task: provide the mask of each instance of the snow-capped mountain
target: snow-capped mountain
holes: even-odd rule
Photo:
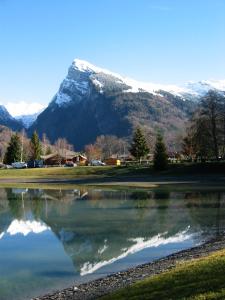
[[[39,115],[43,110],[42,108],[42,110],[36,113],[28,115],[25,115],[17,116],[16,119],[21,122],[26,129],[28,129],[36,120]]]
[[[130,92],[134,93],[143,92],[147,92],[156,95],[161,95],[159,91],[164,91],[170,93],[175,96],[186,98],[189,96],[201,97],[211,89],[213,89],[225,91],[225,80],[209,80],[197,82],[188,82],[182,86],[170,85],[164,85],[151,83],[141,82],[129,78],[95,66],[83,60],[75,59],[69,69],[68,75],[62,83],[59,91],[52,101],[60,106],[70,102],[75,91],[82,96],[75,100],[81,99],[83,95],[88,93],[92,84],[102,93],[113,90],[119,90],[125,92]],[[69,90],[72,93],[68,93]]]
[[[212,80],[213,81],[190,82],[181,87],[174,85],[165,85],[140,82],[95,66],[83,60],[75,59],[69,68],[68,74],[61,84],[59,89],[47,108],[37,117],[37,119],[31,127],[30,131],[36,130],[41,134],[46,133],[49,138],[53,141],[59,137],[64,137],[78,149],[83,148],[86,144],[94,142],[98,135],[105,134],[116,135],[120,137],[127,137],[131,135],[134,128],[139,125],[143,126],[151,131],[163,130],[170,140],[177,133],[183,130],[185,121],[189,118],[191,113],[196,106],[199,98],[211,89],[215,89],[219,91],[225,91],[225,80],[218,81]]]
[[[200,97],[205,95],[209,90],[225,91],[225,80],[202,80],[204,81],[194,82],[189,82],[186,84],[187,90],[188,90],[190,94]]]

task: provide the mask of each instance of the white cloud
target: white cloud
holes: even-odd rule
[[[34,114],[43,110],[46,106],[43,104],[35,102],[34,103],[30,103],[23,101],[19,101],[21,102],[9,102],[5,104],[4,105],[9,112],[13,117],[23,115],[27,115]]]

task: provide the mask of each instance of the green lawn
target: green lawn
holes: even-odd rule
[[[76,167],[72,168],[60,167],[45,168],[17,169],[1,169],[0,172],[0,178],[54,178],[73,178],[76,176],[100,175],[103,175],[112,169],[112,167]]]
[[[80,166],[72,168],[60,167],[41,168],[33,169],[0,169],[0,178],[8,179],[19,178],[23,179],[30,178],[63,179],[70,179],[78,177],[92,176],[105,177],[118,177],[122,176],[133,177],[143,177],[152,175],[154,176],[172,176],[179,177],[187,175],[192,176],[199,174],[209,175],[216,174],[225,174],[225,163],[224,162],[220,163],[192,164],[171,164],[168,170],[161,172],[154,172],[152,166],[153,165],[145,166],[136,165],[134,166],[119,166],[121,167],[113,166],[100,166],[96,167],[92,166]]]
[[[196,300],[225,299],[225,250],[222,250],[210,255],[206,258],[202,258],[194,261],[181,264],[174,269],[153,277],[144,280],[132,285],[131,287],[123,289],[111,295],[100,298],[103,300],[114,300],[127,299],[132,300],[141,299],[168,300],[168,299],[185,300],[183,299],[189,300],[194,299]]]
[[[26,169],[0,169],[0,179],[3,178],[7,179],[14,178],[59,178],[66,179],[85,176],[110,176],[108,177],[117,176],[133,176],[151,174],[151,167],[142,167],[136,166],[128,167],[106,166],[96,166],[98,167],[90,166],[80,166],[72,168],[67,167],[58,167]]]

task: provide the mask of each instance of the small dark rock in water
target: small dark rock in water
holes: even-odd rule
[[[179,252],[146,264],[129,269],[123,272],[119,272],[96,280],[66,289],[47,295],[40,297],[32,299],[35,300],[87,300],[96,299],[100,297],[113,292],[119,289],[130,285],[144,278],[153,276],[175,267],[178,262],[186,261],[197,258],[206,256],[211,253],[218,250],[225,248],[225,236],[223,235],[206,242],[202,245],[185,250]]]

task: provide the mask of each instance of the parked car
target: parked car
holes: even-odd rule
[[[11,164],[12,167],[16,169],[22,169],[27,168],[27,163],[23,162],[15,162]]]
[[[104,166],[107,165],[103,162],[99,160],[91,160],[90,163],[91,166]]]
[[[75,167],[78,165],[76,164],[71,161],[67,161],[64,166],[67,167]]]
[[[28,168],[42,168],[44,165],[44,161],[42,160],[29,160],[27,164]]]
[[[7,164],[0,163],[0,169],[10,169],[13,167],[11,165],[7,165]]]
[[[11,169],[14,168],[10,165],[7,165],[6,163],[5,168],[6,169]]]

